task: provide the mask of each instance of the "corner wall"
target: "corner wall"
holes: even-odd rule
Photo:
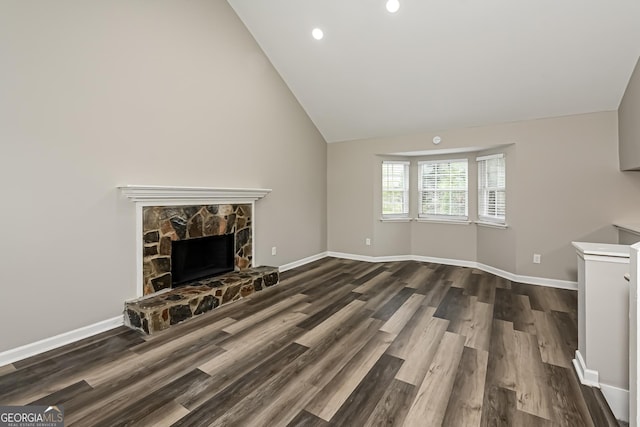
[[[369,256],[406,254],[392,252],[407,245],[409,250],[423,252],[411,254],[442,258],[452,258],[451,254],[460,253],[456,258],[480,262],[515,274],[561,280],[576,281],[576,255],[570,241],[617,243],[617,232],[612,225],[615,221],[634,219],[640,210],[640,174],[623,173],[618,170],[617,141],[617,112],[596,113],[473,128],[450,130],[387,138],[360,140],[328,144],[328,241],[329,251]],[[501,144],[515,144],[507,149],[507,230],[491,229],[474,225],[411,224],[412,230],[396,232],[390,228],[400,225],[378,222],[380,198],[376,156],[387,153],[427,150],[435,148],[430,142],[435,135],[441,136],[443,142],[436,148],[489,147]],[[532,264],[533,252],[542,255],[542,264]],[[371,247],[364,246],[365,237],[375,237]],[[476,232],[464,232],[465,228],[474,228]],[[470,214],[473,219],[476,211],[470,208]],[[411,242],[404,243],[409,233]],[[417,235],[415,226],[422,228]]]
[[[225,1],[155,2],[61,0],[56,2],[37,0],[28,2],[4,1],[0,7],[0,141],[0,181],[3,204],[0,221],[3,225],[0,271],[3,304],[0,313],[0,352],[117,316],[122,313],[125,300],[136,297],[135,206],[118,193],[117,185],[136,184],[223,187],[271,188],[273,193],[256,203],[256,263],[277,266],[326,251],[326,143],[237,16]],[[271,256],[271,246],[277,246],[277,256]]]

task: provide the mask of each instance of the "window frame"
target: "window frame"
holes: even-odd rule
[[[410,203],[410,168],[411,162],[403,160],[383,160],[380,167],[381,175],[381,217],[384,219],[409,219]],[[404,174],[403,189],[401,190],[387,189],[385,178],[385,165],[389,164],[396,164],[403,165],[404,169]],[[385,213],[384,209],[385,203],[385,199],[384,195],[385,191],[401,191],[403,195],[403,206],[402,208],[403,212],[399,213]]]
[[[417,162],[418,168],[418,220],[453,221],[465,222],[469,221],[469,162],[468,158],[457,158],[453,159],[423,160]],[[423,186],[423,166],[430,164],[442,164],[444,163],[450,164],[455,163],[465,163],[465,197],[464,201],[465,215],[456,215],[440,213],[436,214],[423,213],[423,196],[425,191],[447,192],[458,191],[462,191],[456,188],[424,190]]]
[[[498,153],[489,155],[476,157],[478,176],[478,180],[477,184],[478,190],[477,199],[478,215],[478,221],[499,225],[506,225],[507,201],[506,193],[507,189],[506,157],[504,153]],[[488,185],[489,179],[488,175],[489,171],[487,167],[483,167],[481,163],[487,164],[486,162],[495,159],[502,159],[502,173],[504,181],[502,186],[498,185],[491,187]],[[504,211],[502,216],[496,215],[489,215],[487,209],[482,209],[489,205],[487,201],[488,194],[493,191],[497,193],[502,192],[504,195]],[[497,211],[499,210],[498,199],[497,196],[495,206]]]

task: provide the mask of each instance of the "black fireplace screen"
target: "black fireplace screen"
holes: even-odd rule
[[[226,234],[228,235],[206,237],[175,241],[172,242],[171,264],[172,280],[172,286],[174,287],[185,284],[191,281],[213,276],[234,270],[234,234]]]

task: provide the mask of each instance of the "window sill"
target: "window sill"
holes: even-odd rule
[[[440,219],[420,218],[416,218],[415,221],[425,223],[443,224],[458,225],[468,225],[472,223],[472,221],[466,220],[454,220]]]
[[[484,221],[458,220],[435,219],[423,218],[409,218],[405,217],[397,218],[390,218],[380,217],[379,220],[381,222],[398,223],[408,223],[414,221],[420,223],[442,224],[455,225],[466,225],[475,224],[482,227],[500,229],[506,229],[510,227],[506,224],[495,223]]]
[[[474,221],[476,225],[483,227],[501,229],[507,229],[508,225],[506,224],[496,223],[484,221]]]
[[[404,223],[412,221],[412,219],[407,217],[382,217],[378,219],[382,222],[395,222]]]

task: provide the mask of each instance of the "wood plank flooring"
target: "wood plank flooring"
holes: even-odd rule
[[[66,426],[337,426],[608,426],[616,423],[598,392],[579,384],[570,363],[577,345],[576,292],[514,283],[479,270],[417,262],[368,263],[327,258],[281,274],[281,284],[150,337],[122,327],[0,368],[0,405],[64,405]]]

